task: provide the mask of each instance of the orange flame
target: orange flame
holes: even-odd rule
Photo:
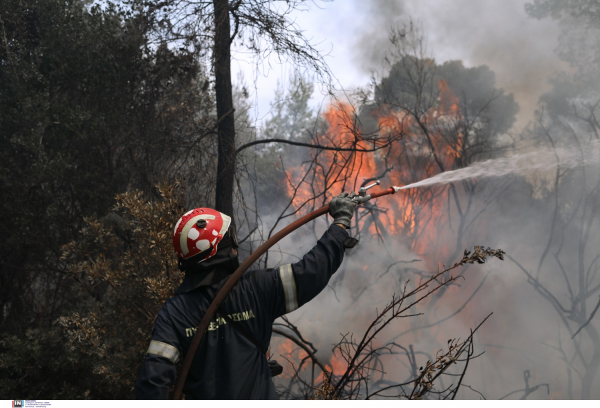
[[[327,204],[331,198],[343,191],[357,190],[365,179],[374,179],[385,172],[383,156],[387,155],[388,165],[394,168],[386,174],[392,185],[402,186],[431,177],[439,173],[463,166],[464,146],[463,119],[459,101],[445,81],[440,81],[438,99],[434,107],[419,117],[389,106],[382,106],[372,113],[377,120],[381,136],[400,132],[405,136],[392,144],[389,152],[385,150],[372,153],[363,153],[344,151],[316,150],[312,154],[318,156],[319,168],[315,170],[314,163],[304,163],[286,170],[288,179],[287,192],[293,198],[292,205],[302,213],[308,213],[307,204],[317,195],[321,201],[314,206]],[[387,210],[361,219],[359,229],[372,235],[379,233],[403,240],[415,254],[423,255],[428,269],[434,270],[442,263],[448,264],[448,259],[456,250],[448,236],[452,233],[450,203],[457,199],[451,187],[444,185],[402,191],[394,196],[393,203],[387,205]],[[327,127],[313,139],[313,143],[368,149],[373,147],[357,133],[353,120],[353,113],[348,105],[343,104],[330,107],[323,115]],[[347,368],[346,361],[339,355],[334,353],[326,367],[337,375],[341,375]],[[447,339],[438,331],[433,330],[430,334],[444,344]],[[293,351],[291,342],[287,341],[285,347],[289,354]],[[418,342],[422,332],[412,332]],[[301,181],[312,170],[311,180]],[[471,313],[471,308],[465,307],[466,316]],[[367,270],[368,265],[361,265],[363,270]]]
[[[460,125],[462,117],[459,106],[459,101],[445,81],[440,81],[438,100],[434,107],[418,118],[388,106],[382,106],[373,113],[378,120],[380,136],[393,132],[403,132],[404,137],[392,145],[388,159],[395,168],[386,174],[394,185],[406,185],[458,167],[463,154],[464,136]],[[374,236],[384,228],[386,234],[403,238],[414,252],[421,255],[429,255],[430,267],[452,254],[452,248],[441,246],[439,226],[446,225],[450,215],[447,209],[447,203],[450,198],[447,186],[402,191],[395,196],[396,203],[382,215],[379,225],[370,217],[365,217],[360,227]],[[365,179],[373,179],[384,172],[381,161],[382,151],[374,153],[362,153],[342,151],[318,151],[318,158],[320,166],[308,181],[302,182],[302,178],[310,171],[312,163],[306,163],[286,171],[289,181],[287,190],[296,209],[302,208],[301,214],[309,211],[306,205],[315,195],[319,196],[320,203],[325,204],[334,196],[343,191],[356,190]],[[314,138],[318,144],[368,149],[372,147],[357,132],[350,106],[346,104],[331,107],[322,115],[328,127]]]
[[[307,181],[302,182],[302,178],[311,170],[312,163],[305,163],[297,167],[289,169],[286,173],[290,181],[287,185],[287,191],[290,197],[293,197],[293,206],[298,209],[308,202],[316,195],[321,196],[320,200],[324,202],[330,201],[332,197],[344,191],[349,191],[355,189],[355,181],[375,177],[377,169],[374,155],[349,151],[336,151],[326,150],[318,152],[319,168],[315,171],[316,177],[312,177]],[[314,142],[321,145],[368,150],[372,148],[359,134],[352,119],[354,115],[350,106],[342,103],[337,106],[330,106],[323,116],[328,128],[315,137]],[[303,211],[308,213],[308,208]],[[323,173],[328,170],[328,174]]]

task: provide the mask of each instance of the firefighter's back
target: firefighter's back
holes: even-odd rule
[[[272,324],[280,312],[275,306],[283,302],[277,301],[276,270],[262,270],[249,272],[242,277],[220,307],[220,312],[211,321],[191,367],[184,390],[187,399],[277,399],[267,360],[263,354],[270,342]],[[203,316],[224,281],[214,285],[201,287],[189,292],[177,295],[167,301],[159,314],[153,339],[161,339],[168,344],[178,344],[183,356],[187,351],[192,339]],[[248,339],[249,334],[261,348]]]

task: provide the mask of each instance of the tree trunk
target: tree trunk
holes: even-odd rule
[[[592,357],[586,364],[584,361],[585,372],[582,378],[582,383],[581,398],[585,400],[591,399],[592,397],[591,393],[593,388],[595,388],[594,383],[594,379],[596,376],[600,367],[600,336],[593,325],[590,323],[585,328],[592,341],[593,351]]]
[[[232,91],[230,53],[230,28],[228,0],[213,0],[214,8],[215,31],[214,50],[215,87],[218,123],[218,159],[216,192],[215,209],[233,217],[233,197],[235,162],[236,153],[235,148],[235,130]]]

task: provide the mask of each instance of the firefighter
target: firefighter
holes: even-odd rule
[[[316,246],[298,262],[281,266],[275,269],[256,270],[245,273],[224,300],[212,321],[193,361],[183,391],[186,399],[278,399],[271,376],[271,369],[266,354],[270,341],[274,319],[297,309],[318,295],[326,286],[330,278],[342,263],[345,249],[354,245],[357,241],[349,237],[347,230],[357,204],[347,192],[331,200],[329,213],[333,218],[333,223],[318,241]],[[167,399],[176,375],[176,363],[186,353],[201,319],[220,288],[238,266],[237,243],[233,229],[229,229],[231,220],[229,216],[208,208],[198,208],[185,214],[176,224],[173,239],[181,270],[185,271],[185,278],[173,297],[166,302],[158,313],[151,341],[135,389],[137,399]]]

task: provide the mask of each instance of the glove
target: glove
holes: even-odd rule
[[[353,192],[350,196],[348,193],[344,192],[338,196],[333,198],[330,204],[329,209],[329,213],[334,219],[333,224],[339,224],[344,225],[347,229],[350,228],[350,222],[353,215],[356,207],[358,203],[352,200],[355,195]]]

